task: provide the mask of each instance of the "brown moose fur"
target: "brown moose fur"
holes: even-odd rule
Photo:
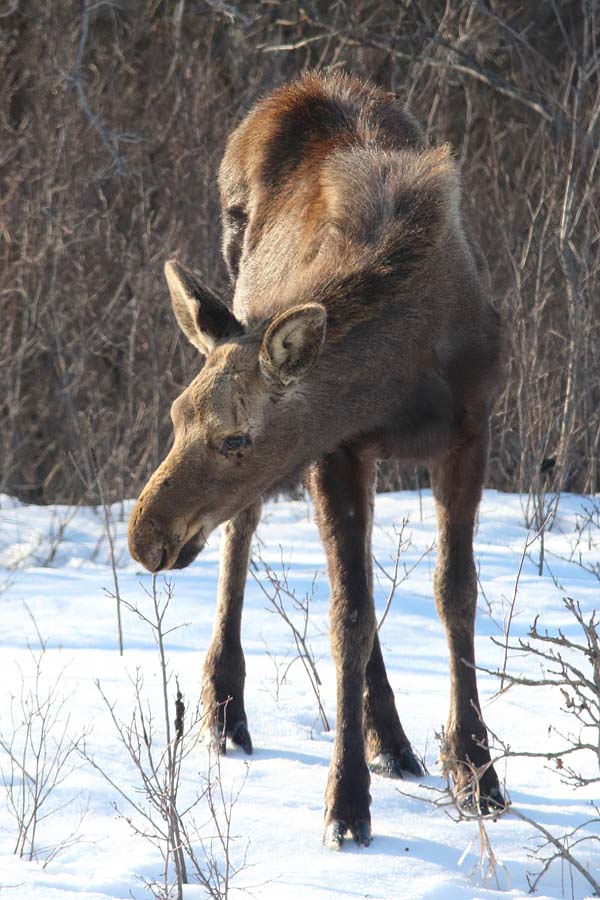
[[[173,405],[174,446],[141,494],[130,521],[131,554],[152,571],[189,564],[217,524],[225,524],[215,630],[204,668],[203,700],[209,711],[230,697],[223,726],[231,740],[251,751],[243,696],[245,672],[240,637],[242,601],[251,541],[264,496],[304,471],[327,555],[331,592],[331,639],[337,674],[337,728],[326,794],[325,842],[339,848],[348,830],[365,846],[370,840],[369,768],[391,776],[421,772],[398,717],[377,638],[372,592],[371,532],[377,459],[391,455],[428,464],[438,511],[439,544],[434,586],[436,605],[448,635],[452,698],[445,745],[445,762],[459,788],[468,784],[473,766],[487,766],[479,786],[488,803],[503,803],[486,744],[473,665],[476,582],[472,539],[486,462],[489,408],[498,374],[499,323],[490,303],[486,266],[461,217],[460,175],[447,146],[428,147],[415,120],[392,96],[347,76],[310,73],[261,100],[230,137],[220,171],[224,234],[223,249],[234,289],[233,313],[175,261],[165,267],[175,312],[183,330],[206,358],[199,374]]]

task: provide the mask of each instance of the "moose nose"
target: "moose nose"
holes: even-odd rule
[[[169,556],[168,551],[166,547],[164,547],[158,566],[152,571],[158,572],[166,568]]]
[[[149,572],[156,573],[167,567],[172,553],[172,548],[163,528],[161,528],[159,522],[152,517],[143,515],[136,505],[130,519],[128,534],[129,549],[132,557],[143,565]]]

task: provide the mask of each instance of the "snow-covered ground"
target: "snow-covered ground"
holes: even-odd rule
[[[256,581],[249,577],[243,627],[247,671],[246,704],[255,751],[251,758],[232,750],[220,763],[225,796],[240,790],[232,815],[231,861],[242,869],[233,880],[231,896],[270,898],[395,898],[445,900],[527,895],[527,872],[538,873],[542,863],[529,857],[539,842],[530,826],[509,814],[486,824],[499,882],[485,880],[479,865],[480,831],[476,822],[454,822],[442,809],[427,802],[444,783],[439,771],[436,735],[446,718],[449,686],[445,638],[431,599],[435,533],[435,515],[429,492],[378,496],[373,554],[391,572],[397,544],[395,531],[406,517],[404,565],[420,562],[398,589],[380,635],[401,718],[417,752],[425,758],[431,774],[418,783],[372,777],[373,844],[361,850],[348,840],[340,854],[321,846],[323,797],[333,736],[323,731],[308,678],[299,660],[286,670],[296,653],[291,630],[272,609]],[[2,603],[0,729],[5,742],[16,726],[23,720],[21,701],[33,687],[39,636],[46,642],[38,696],[51,684],[56,704],[65,699],[55,734],[60,734],[67,718],[68,739],[77,740],[86,731],[86,751],[120,788],[140,803],[139,780],[120,742],[96,681],[121,720],[129,721],[136,702],[131,681],[138,669],[160,733],[161,695],[157,652],[151,629],[126,609],[123,614],[124,656],[118,653],[113,578],[102,510],[26,507],[4,496],[0,504],[0,595]],[[74,754],[65,777],[48,799],[35,839],[39,848],[68,844],[47,866],[12,855],[18,836],[4,796],[0,808],[0,894],[30,900],[102,900],[149,896],[143,881],[161,880],[161,853],[127,823],[132,811],[92,765]],[[563,495],[552,532],[547,537],[545,574],[537,576],[538,542],[532,545],[522,567],[511,636],[525,635],[537,614],[540,627],[575,635],[575,625],[561,598],[572,596],[588,614],[597,607],[600,581],[568,559],[577,543],[588,562],[600,563],[600,528],[590,535],[580,529],[590,498]],[[255,545],[255,571],[264,577],[263,560],[279,575],[287,568],[289,585],[301,598],[316,583],[310,606],[309,642],[317,662],[324,708],[332,724],[335,720],[335,678],[328,647],[328,591],[323,553],[308,502],[274,502],[266,508]],[[501,665],[503,652],[490,638],[501,639],[526,538],[522,497],[485,492],[475,547],[481,580],[477,635],[478,664],[493,669]],[[191,707],[198,701],[201,665],[211,634],[218,567],[218,538],[216,534],[191,568],[172,575],[173,593],[165,627],[181,626],[166,637],[168,663]],[[599,784],[575,791],[561,783],[556,765],[521,757],[499,766],[514,805],[558,837],[593,815]],[[482,673],[479,680],[486,722],[513,750],[546,751],[561,744],[549,726],[570,728],[560,708],[561,696],[551,689],[515,687],[497,696],[498,680]],[[129,504],[112,508],[121,596],[150,615],[150,577],[127,555],[126,530]],[[587,897],[592,891],[581,876],[569,867],[555,862],[538,885],[537,897]],[[181,793],[184,806],[205,783],[209,750],[200,743],[183,763]],[[582,863],[600,877],[600,844],[585,843],[574,851]],[[537,660],[512,654],[507,668],[511,674],[540,672]],[[215,831],[202,800],[194,813],[208,839]],[[380,572],[376,601],[380,615],[385,604],[388,584]],[[569,761],[594,776],[592,754]],[[185,888],[185,900],[207,896],[200,886]],[[10,780],[11,765],[0,750],[3,778]],[[302,617],[289,601],[289,612],[301,627]],[[598,830],[599,819],[577,836]]]

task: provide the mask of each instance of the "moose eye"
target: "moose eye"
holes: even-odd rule
[[[224,439],[221,449],[221,452],[225,453],[238,451],[243,449],[250,445],[250,439],[248,435],[232,435]]]

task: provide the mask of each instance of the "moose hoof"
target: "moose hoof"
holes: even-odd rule
[[[359,846],[368,847],[372,841],[371,830],[371,826],[369,820],[361,820],[350,826],[343,822],[338,820],[332,820],[326,827],[323,840],[324,845],[329,849],[338,851],[342,849],[346,833],[349,831],[356,842]]]
[[[508,807],[509,803],[505,798],[498,786],[493,786],[486,793],[480,792],[473,786],[471,786],[459,795],[457,799],[460,807],[466,816],[477,817],[481,816],[486,817],[494,817],[505,811]]]
[[[371,826],[369,821],[362,820],[358,822],[352,832],[354,839],[360,846],[367,847],[370,845],[372,839],[371,830]]]
[[[410,746],[397,753],[388,751],[384,751],[378,754],[374,759],[369,762],[369,768],[371,772],[385,777],[402,779],[408,776],[412,776],[421,777],[425,774],[422,766]]]
[[[210,742],[213,749],[221,755],[225,756],[227,752],[227,740],[229,739],[236,747],[240,747],[246,754],[250,755],[253,751],[253,747],[251,737],[245,722],[241,721],[232,727],[224,730],[222,726],[215,724],[210,727]]]
[[[246,724],[241,720],[232,730],[229,734],[230,739],[234,744],[242,749],[247,755],[251,755],[253,751],[253,747],[251,737]]]

